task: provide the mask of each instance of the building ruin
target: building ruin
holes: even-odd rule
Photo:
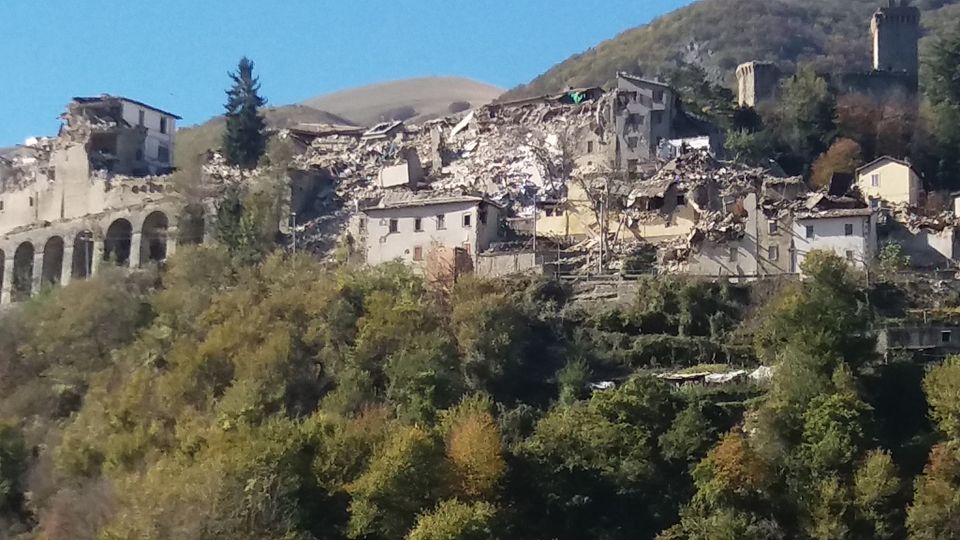
[[[58,136],[51,138],[31,138],[0,161],[0,305],[27,299],[44,287],[60,285],[91,276],[105,260],[133,268],[155,261],[161,261],[174,252],[179,242],[199,242],[203,240],[202,210],[195,212],[198,218],[179,223],[185,206],[170,177],[178,116],[130,99],[105,95],[92,98],[75,98],[67,107]]]

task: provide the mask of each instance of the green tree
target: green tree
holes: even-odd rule
[[[824,79],[818,76],[812,66],[801,66],[795,76],[784,84],[781,105],[781,128],[784,140],[790,145],[796,155],[807,162],[826,150],[836,133],[836,100]]]
[[[27,469],[27,452],[22,435],[19,430],[12,426],[0,423],[0,516],[12,514],[20,512],[23,502],[23,489],[22,478]]]
[[[351,496],[348,536],[352,538],[366,538],[374,536],[390,539],[402,538],[413,526],[417,517],[423,510],[431,507],[442,498],[444,478],[442,449],[428,432],[415,427],[399,429],[385,444],[381,451],[374,455],[367,469],[358,479],[346,487]]]
[[[879,540],[902,537],[903,525],[903,503],[901,495],[901,486],[897,468],[889,451],[873,450],[867,456],[856,472],[854,482],[854,501],[871,537]]]
[[[234,85],[226,92],[228,99],[225,105],[226,113],[226,126],[224,136],[224,146],[225,156],[229,164],[247,169],[253,169],[258,163],[266,148],[265,120],[259,109],[266,104],[266,100],[259,95],[260,87],[259,78],[254,76],[254,63],[244,56],[239,62],[237,71],[229,74]]]
[[[433,511],[420,515],[413,530],[406,536],[406,540],[491,540],[496,537],[494,533],[494,522],[496,515],[496,508],[491,504],[486,502],[464,503],[455,499],[444,501]]]
[[[951,32],[941,37],[934,45],[932,54],[925,66],[924,88],[926,95],[930,101],[938,161],[936,173],[939,185],[948,188],[957,188],[957,180],[960,176],[960,23]]]

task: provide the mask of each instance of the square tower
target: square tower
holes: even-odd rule
[[[738,82],[738,104],[742,107],[754,107],[764,101],[775,97],[779,86],[780,72],[776,65],[770,62],[749,62],[739,65],[736,72]]]
[[[906,0],[890,0],[889,6],[879,8],[874,14],[871,21],[871,31],[873,46],[873,70],[878,71],[896,72],[905,73],[912,77],[918,77],[919,69],[919,58],[918,45],[920,37],[920,10],[913,6],[909,6]]]

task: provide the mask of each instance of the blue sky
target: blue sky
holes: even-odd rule
[[[289,104],[329,92],[380,81],[431,75],[465,76],[507,88],[524,83],[565,58],[692,0],[604,0],[602,10],[590,1],[558,0],[258,0],[4,0],[0,18],[0,53],[4,59],[0,106],[0,147],[20,143],[28,136],[56,133],[58,116],[71,96],[109,93],[128,96],[180,114],[188,126],[220,113],[227,76],[242,54],[255,60],[265,95],[273,105]]]

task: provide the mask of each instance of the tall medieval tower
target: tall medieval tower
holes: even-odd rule
[[[915,78],[919,76],[919,58],[918,45],[920,37],[920,10],[913,6],[909,6],[907,0],[890,0],[888,7],[881,7],[874,14],[871,21],[871,30],[873,45],[873,70],[904,73]]]

